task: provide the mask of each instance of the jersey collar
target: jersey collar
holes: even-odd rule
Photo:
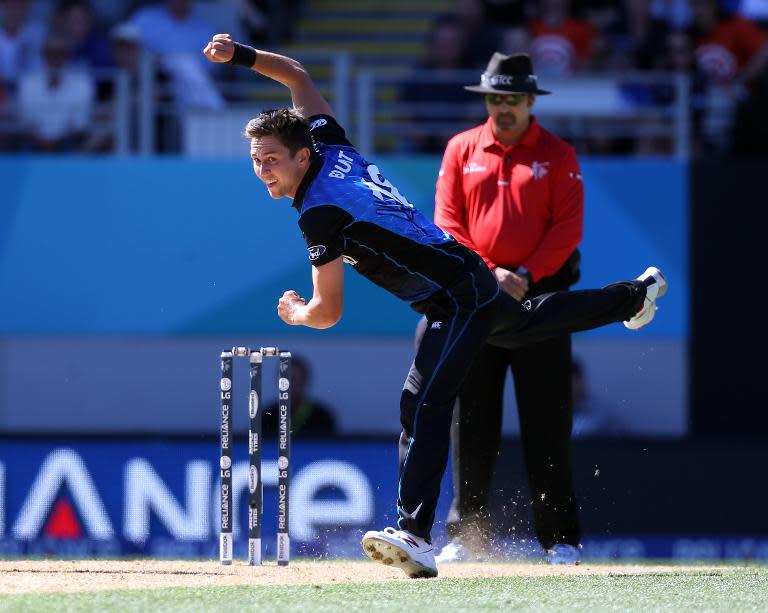
[[[523,135],[522,139],[516,145],[506,146],[497,140],[494,134],[492,126],[492,119],[489,117],[483,127],[480,143],[483,149],[487,150],[495,146],[502,150],[506,150],[516,146],[522,145],[531,148],[535,147],[539,139],[541,129],[535,117],[531,114],[530,122],[528,127]]]
[[[313,153],[311,157],[310,164],[296,192],[292,206],[299,212],[301,212],[304,197],[311,183],[316,177],[323,165],[323,161],[321,157]]]

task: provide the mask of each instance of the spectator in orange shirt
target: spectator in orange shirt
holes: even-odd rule
[[[765,118],[764,110],[768,100],[768,36],[755,24],[737,15],[729,13],[719,6],[717,0],[690,0],[696,66],[708,78],[708,84],[704,130],[711,145],[724,151],[732,145],[736,153],[764,154],[764,145],[768,132],[768,123]]]
[[[717,0],[691,0],[692,26],[696,47],[695,51],[697,64],[714,82],[725,83],[735,80],[745,84],[762,75],[768,64],[768,38],[757,25],[737,15],[728,13],[719,7]]]
[[[571,14],[569,0],[542,0],[538,5],[538,16],[531,24],[531,31],[533,38],[531,49],[531,56],[540,74],[561,75],[589,68],[589,64],[593,53],[593,46],[598,32],[590,23],[574,18]]]

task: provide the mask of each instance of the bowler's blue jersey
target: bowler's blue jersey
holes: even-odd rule
[[[310,262],[318,267],[341,256],[360,273],[400,298],[412,302],[421,301],[456,282],[461,274],[477,266],[477,256],[461,245],[422,214],[382,175],[379,168],[362,157],[346,138],[344,131],[331,116],[322,115],[309,118],[315,149],[314,160],[296,195],[294,205],[300,212],[299,225],[307,242]]]

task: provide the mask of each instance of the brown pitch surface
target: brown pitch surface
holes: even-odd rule
[[[63,591],[70,592],[100,590],[219,586],[224,585],[249,585],[256,586],[398,581],[412,581],[402,571],[367,561],[297,561],[284,568],[270,562],[260,567],[250,567],[243,561],[236,561],[232,566],[222,566],[216,561],[132,560],[5,560],[0,562],[0,594]],[[439,566],[440,578],[428,580],[435,581],[446,578],[478,578],[508,576],[559,576],[607,574],[621,575],[704,570],[696,567],[649,565],[640,566],[624,565],[608,565],[552,566],[541,564],[507,563],[463,563]]]

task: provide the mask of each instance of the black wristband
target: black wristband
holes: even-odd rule
[[[233,56],[227,63],[245,67],[251,69],[255,63],[257,56],[257,51],[251,47],[234,41],[234,51]]]

